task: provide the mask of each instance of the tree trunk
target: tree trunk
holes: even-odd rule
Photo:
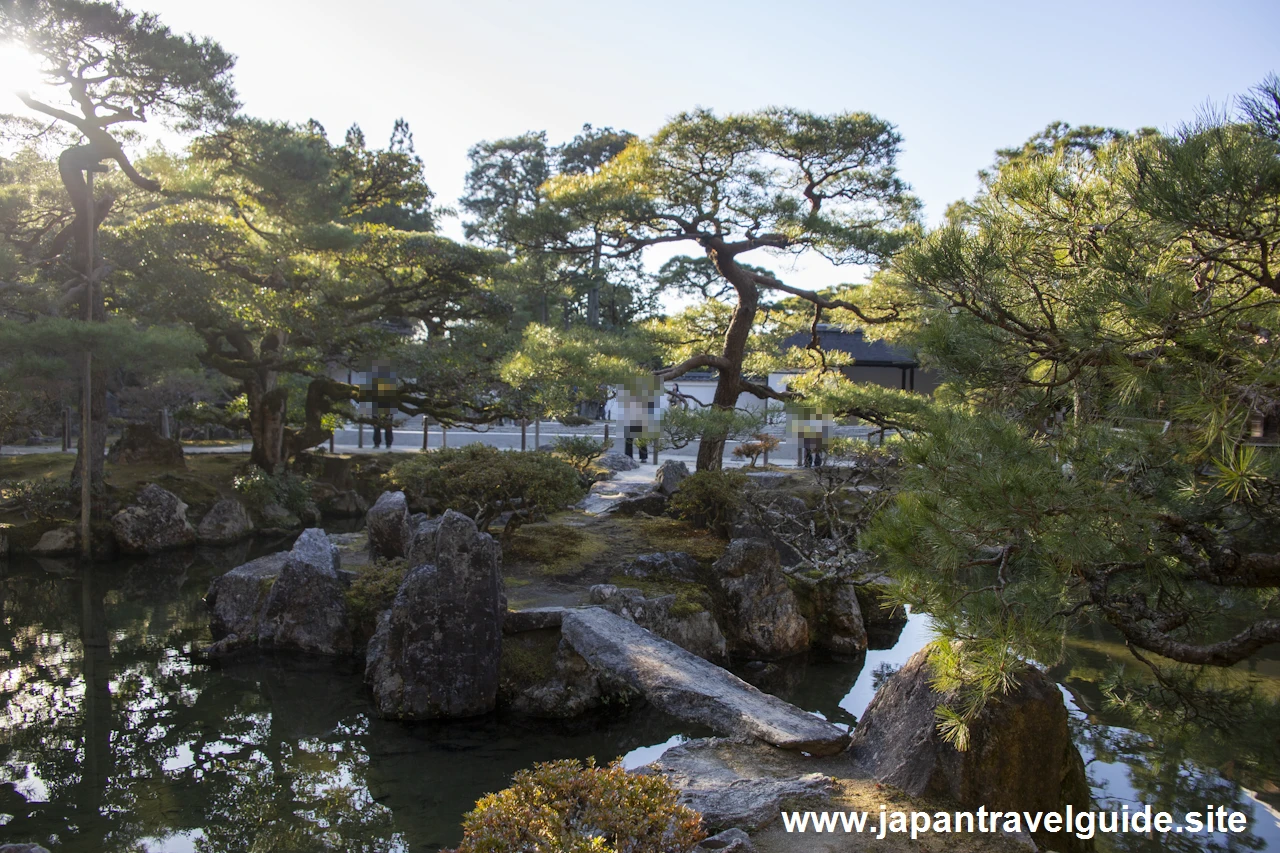
[[[758,310],[759,298],[758,288],[737,265],[732,256],[723,251],[718,241],[708,247],[708,255],[722,276],[732,284],[737,292],[738,300],[726,334],[722,355],[728,366],[720,369],[712,406],[717,409],[733,410],[742,391],[741,375],[747,342]],[[727,436],[723,434],[704,434],[700,440],[696,466],[697,471],[721,470]]]
[[[263,370],[257,378],[246,381],[244,385],[249,407],[249,424],[252,441],[251,462],[267,473],[274,474],[283,471],[286,463],[284,441],[285,418],[288,394],[287,389],[276,387],[277,375],[274,371]]]

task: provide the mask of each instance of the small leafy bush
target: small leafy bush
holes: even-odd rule
[[[68,487],[65,482],[46,479],[0,481],[0,506],[17,510],[28,520],[34,517],[48,519],[66,517],[72,508]]]
[[[286,473],[271,475],[256,466],[251,466],[245,473],[233,477],[232,486],[246,506],[253,511],[260,512],[269,504],[276,503],[296,514],[303,512],[311,499],[311,489],[309,480],[292,473]]]
[[[669,513],[675,517],[705,528],[723,537],[728,537],[733,524],[745,505],[744,493],[750,483],[746,475],[736,471],[700,471],[683,480],[668,504]]]
[[[559,436],[554,440],[552,453],[568,462],[581,474],[585,475],[595,461],[608,450],[612,443],[588,436]]]
[[[619,761],[599,769],[591,758],[584,764],[572,759],[538,764],[514,775],[512,786],[478,801],[475,809],[464,817],[464,841],[451,853],[496,853],[510,851],[555,851],[559,853],[684,853],[705,837],[699,814],[678,803],[678,792],[661,776],[628,773]]]
[[[781,444],[781,440],[777,437],[768,433],[758,433],[753,436],[752,440],[742,443],[734,449],[733,455],[741,459],[750,458],[749,466],[755,467],[760,456],[776,449]]]
[[[510,514],[503,530],[504,537],[509,537],[524,523],[537,520],[578,500],[583,492],[577,471],[569,464],[548,453],[504,451],[477,443],[458,448],[442,449],[406,456],[394,464],[383,480],[387,487],[404,491],[411,506],[425,509],[434,514],[451,508],[473,518],[481,530],[487,531],[492,523],[506,512]]]
[[[354,624],[367,628],[371,632],[379,614],[390,607],[409,568],[407,561],[402,558],[390,559],[379,559],[361,568],[346,593],[349,608]]]

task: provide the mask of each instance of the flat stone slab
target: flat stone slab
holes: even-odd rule
[[[585,608],[564,613],[561,635],[594,669],[622,681],[645,696],[656,707],[683,720],[704,725],[723,735],[754,738],[779,747],[798,750],[817,755],[831,755],[844,750],[850,738],[845,731],[772,695],[766,694],[716,665],[695,656],[630,621],[601,608]]]

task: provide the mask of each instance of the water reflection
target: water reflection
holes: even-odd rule
[[[213,576],[255,555],[244,545],[230,551],[201,551],[80,571],[68,564],[10,563],[0,580],[0,833],[5,839],[41,841],[61,851],[165,851],[169,853],[244,853],[248,851],[432,851],[458,842],[460,817],[483,793],[504,787],[515,770],[552,757],[626,757],[630,767],[651,760],[682,737],[703,735],[643,706],[564,724],[539,723],[503,715],[456,723],[409,726],[372,718],[368,696],[353,665],[320,660],[251,660],[216,668],[193,660],[190,651],[208,641],[207,616],[200,598]],[[1172,836],[1159,841],[1133,836],[1100,840],[1100,849],[1127,852],[1280,850],[1280,831],[1268,806],[1276,806],[1280,713],[1231,739],[1185,736],[1172,741],[1155,720],[1131,728],[1106,715],[1098,682],[1118,652],[1092,633],[1073,646],[1070,660],[1052,673],[1065,688],[1075,730],[1100,806],[1147,804],[1179,814],[1211,803],[1249,813],[1250,833],[1240,836]],[[838,724],[853,725],[882,680],[929,640],[928,620],[912,616],[894,647],[851,659],[820,654],[741,671],[745,677]],[[1280,694],[1274,660],[1251,665]]]
[[[62,851],[188,850],[209,853],[256,851],[430,851],[458,842],[460,818],[482,794],[506,786],[512,773],[534,762],[559,757],[611,759],[640,747],[666,742],[682,732],[676,721],[642,707],[560,726],[498,716],[448,724],[411,726],[374,719],[361,677],[351,665],[319,660],[255,660],[218,668],[191,660],[190,650],[208,641],[207,617],[200,599],[212,577],[248,556],[241,552],[230,555],[191,554],[70,574],[52,574],[35,564],[11,565],[0,583],[0,812],[4,838],[42,841]]]

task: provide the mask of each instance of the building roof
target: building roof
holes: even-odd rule
[[[861,330],[848,330],[832,324],[819,324],[818,331],[820,345],[824,351],[848,353],[853,359],[855,366],[876,367],[915,368],[920,365],[912,352],[891,345],[882,340],[866,341]],[[807,347],[812,335],[807,331],[795,333],[782,341],[782,348]]]

